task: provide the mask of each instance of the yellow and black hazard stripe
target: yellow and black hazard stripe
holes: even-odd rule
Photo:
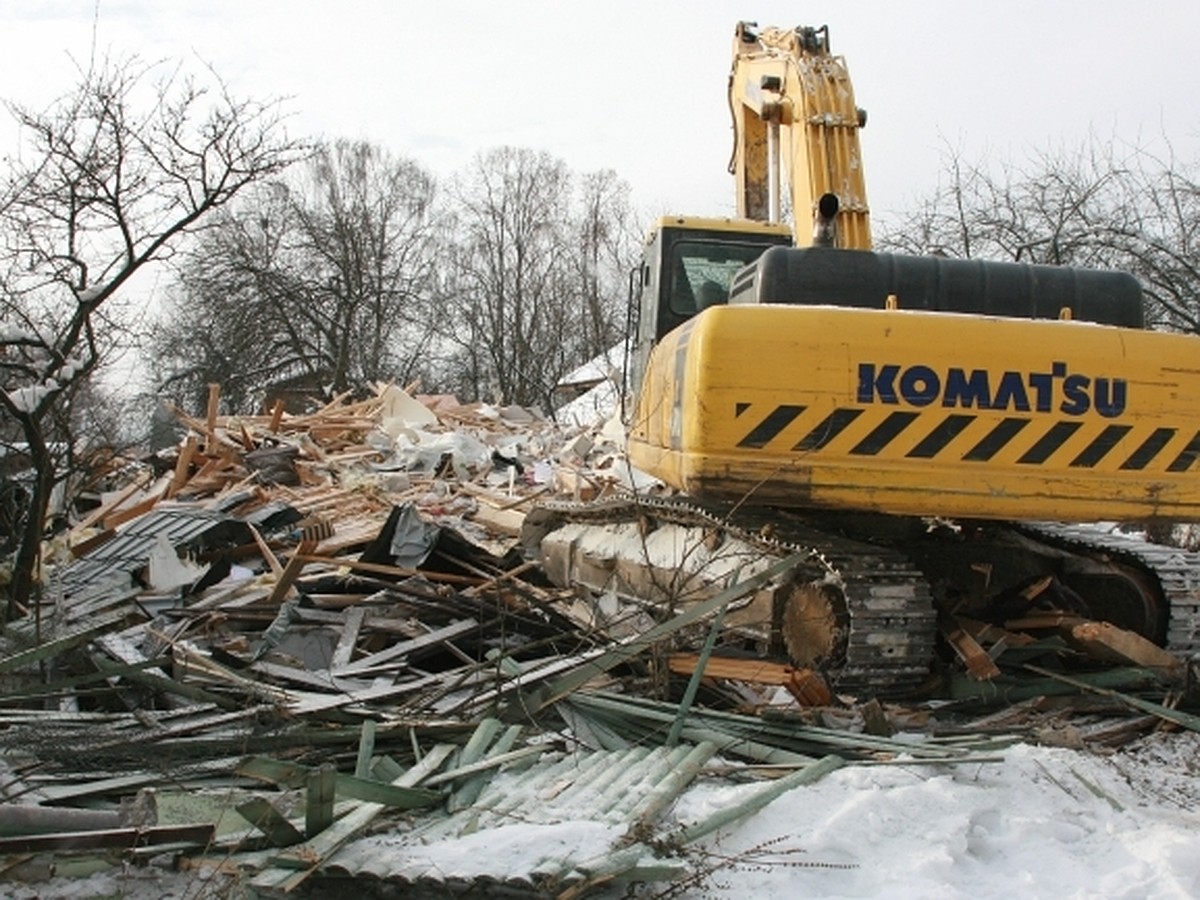
[[[1077,420],[1057,420],[1046,427],[1028,416],[1002,418],[959,457],[966,462],[989,462],[1019,435],[1028,434],[1030,428],[1045,428],[1016,461],[1024,465],[1045,465],[1085,424]],[[748,428],[736,445],[744,449],[763,449],[804,416],[807,406],[779,404],[764,415],[753,415],[754,403],[736,403],[735,419],[747,419]],[[933,415],[911,411],[892,411],[847,451],[849,455],[870,457],[884,454],[901,435],[910,435]],[[981,418],[974,414],[952,413],[942,417],[918,438],[904,456],[911,459],[934,459],[939,457],[959,435]],[[790,447],[791,452],[819,452],[827,447],[867,411],[860,407],[839,407],[809,426]],[[1176,439],[1182,429],[1160,426],[1145,435],[1118,465],[1121,470],[1138,471],[1150,468]],[[1086,469],[1100,465],[1135,428],[1127,424],[1109,424],[1067,463],[1068,467]],[[1166,467],[1168,473],[1188,472],[1200,457],[1200,430],[1176,453]]]

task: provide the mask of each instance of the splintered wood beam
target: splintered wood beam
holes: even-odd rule
[[[703,677],[727,679],[752,683],[783,686],[803,706],[822,706],[832,702],[832,695],[827,685],[820,675],[812,670],[803,668],[798,669],[782,663],[758,659],[742,659],[719,657],[710,657],[704,666]],[[676,653],[668,659],[670,671],[683,675],[692,675],[699,662],[699,654]]]
[[[1066,636],[1072,645],[1099,660],[1133,665],[1160,671],[1168,680],[1181,681],[1186,677],[1187,667],[1183,660],[1138,634],[1107,622],[1087,621],[1071,627]]]
[[[719,657],[709,657],[704,667],[703,674],[707,677],[720,678],[772,685],[785,685],[792,668],[784,664],[760,659],[743,659]],[[699,654],[677,653],[669,657],[669,669],[676,674],[691,675],[699,662]]]

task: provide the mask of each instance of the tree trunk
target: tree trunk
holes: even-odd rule
[[[54,462],[38,423],[31,418],[23,417],[22,426],[35,476],[35,480],[17,553],[6,613],[6,621],[12,621],[29,608],[36,586],[35,574],[38,570],[45,522],[54,485]]]

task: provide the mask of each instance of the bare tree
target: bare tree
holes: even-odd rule
[[[562,161],[527,149],[504,147],[481,154],[455,188],[455,228],[441,287],[449,312],[447,334],[454,346],[451,379],[456,388],[474,396],[486,396],[524,404],[548,402],[554,385],[563,374],[617,342],[623,324],[624,274],[631,260],[628,188],[609,171],[583,178],[581,195],[576,193],[575,178]]]
[[[611,169],[585,175],[582,180],[577,229],[579,234],[577,272],[582,302],[579,352],[584,360],[602,352],[622,338],[625,330],[629,272],[638,250],[641,228],[635,220],[629,201],[629,187]]]
[[[236,210],[229,210],[183,263],[177,296],[157,345],[162,381],[198,392],[209,381],[219,381],[232,408],[249,412],[267,388],[290,382],[334,393],[378,379],[408,380],[417,371],[433,332],[430,302],[435,243],[434,180],[413,161],[393,157],[373,145],[341,141],[320,146],[299,178],[264,186]]]
[[[1079,150],[1037,153],[1023,166],[992,167],[985,161],[969,165],[956,154],[948,154],[942,183],[917,211],[881,238],[879,246],[904,252],[935,252],[958,257],[1002,259],[1035,263],[1121,269],[1131,272],[1141,280],[1147,303],[1147,321],[1153,326],[1200,333],[1200,187],[1188,167],[1171,158],[1163,160],[1136,148],[1122,151],[1116,143],[1095,141]]]
[[[46,513],[57,476],[52,436],[54,419],[103,362],[111,335],[106,315],[129,290],[136,273],[169,254],[185,234],[196,229],[247,186],[278,174],[302,149],[282,131],[278,106],[235,98],[218,82],[206,85],[180,74],[126,59],[84,73],[74,91],[44,111],[9,106],[29,141],[29,160],[8,160],[0,207],[3,254],[0,297],[0,407],[19,428],[34,474],[16,557],[7,610],[10,620],[28,604],[34,587]]]

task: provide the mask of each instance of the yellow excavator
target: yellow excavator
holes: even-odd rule
[[[999,623],[1042,606],[1113,623],[1188,657],[1200,649],[1200,557],[1117,532],[1061,523],[1177,521],[1200,519],[1200,344],[1196,337],[1144,330],[1140,285],[1128,273],[873,253],[859,134],[867,115],[857,107],[845,61],[830,52],[828,28],[762,29],[743,21],[736,28],[729,85],[738,219],[663,218],[652,232],[632,281],[630,461],[677,491],[676,499],[609,503],[606,512],[559,510],[541,545],[549,573],[560,582],[661,600],[721,588],[754,558],[804,547],[819,561],[731,612],[731,630],[761,654],[786,654],[794,664],[818,669],[841,690],[883,693],[909,690],[930,672],[939,615],[966,614]],[[780,222],[789,201],[795,230]]]

